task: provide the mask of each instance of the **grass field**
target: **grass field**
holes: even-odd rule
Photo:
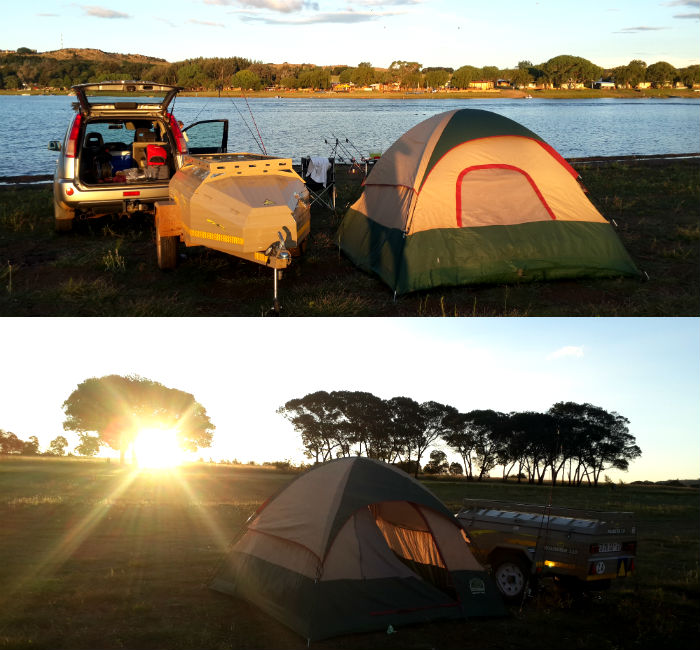
[[[687,316],[700,314],[700,159],[579,166],[592,200],[606,217],[617,222],[619,236],[639,267],[648,273],[650,280],[606,279],[439,288],[394,299],[391,290],[377,278],[359,270],[339,252],[333,240],[341,217],[325,209],[312,208],[312,233],[305,257],[295,260],[279,285],[283,314],[293,316]],[[272,301],[272,271],[205,248],[180,249],[182,257],[176,270],[166,273],[157,269],[152,219],[107,217],[78,224],[73,233],[54,234],[50,186],[0,186],[0,314],[19,316],[258,316],[268,314]],[[339,206],[348,205],[359,193],[359,176],[338,170]]]
[[[85,460],[0,457],[0,647],[16,650],[33,648],[305,648],[305,641],[249,604],[208,590],[207,585],[236,531],[261,502],[294,477],[290,474],[260,468],[204,465],[187,466],[176,473],[135,473],[103,460]],[[698,583],[699,503],[697,489],[619,485],[614,488],[554,488],[554,504],[635,511],[639,532],[637,571],[633,577],[618,581],[608,592],[574,601],[548,587],[502,619],[438,623],[402,628],[392,635],[380,633],[349,636],[311,644],[318,648],[389,648],[393,649],[496,648],[548,649],[553,648],[693,648],[699,633],[700,591]],[[454,511],[465,496],[547,503],[549,487],[467,483],[454,480],[432,480],[425,483]]]

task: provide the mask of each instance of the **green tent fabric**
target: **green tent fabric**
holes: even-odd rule
[[[377,461],[359,457],[335,460],[306,472],[265,504],[245,526],[210,586],[214,589],[251,602],[310,641],[346,634],[384,629],[432,620],[501,615],[505,612],[496,587],[474,557],[462,528],[447,508],[420,483],[401,470]]]
[[[378,274],[398,294],[445,285],[512,282],[586,277],[637,276],[641,275],[611,226],[585,196],[577,173],[556,151],[532,131],[506,117],[484,110],[464,109],[440,113],[416,125],[397,140],[380,159],[366,179],[359,199],[348,210],[338,230],[338,246],[361,269]]]

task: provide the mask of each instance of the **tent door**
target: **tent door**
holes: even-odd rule
[[[547,221],[556,218],[530,175],[518,167],[502,164],[491,164],[468,167],[458,175],[456,186],[456,219],[458,227],[472,227],[498,225],[509,225],[537,221]]]
[[[406,503],[397,508],[399,504],[395,502],[376,504],[370,507],[377,526],[381,532],[389,548],[402,563],[424,580],[443,592],[454,600],[458,599],[449,573],[441,556],[432,532],[417,508],[413,507]]]

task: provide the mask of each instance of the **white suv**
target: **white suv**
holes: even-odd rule
[[[137,211],[153,212],[155,201],[168,200],[168,181],[182,164],[183,155],[190,153],[223,153],[227,151],[228,119],[200,121],[182,129],[168,109],[181,87],[140,81],[105,81],[72,86],[78,100],[74,105],[76,111],[62,143],[56,140],[49,142],[49,149],[60,152],[54,177],[54,204],[56,231],[69,231],[76,217],[97,217],[109,214],[128,214]]]

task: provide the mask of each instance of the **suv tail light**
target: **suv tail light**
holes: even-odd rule
[[[633,555],[636,554],[636,542],[627,542],[623,544],[622,549],[625,552]]]
[[[82,114],[78,113],[75,117],[70,131],[68,141],[66,145],[65,154],[66,157],[74,158],[76,155],[79,135],[82,118]]]
[[[187,142],[177,122],[172,114],[168,114],[170,123],[171,130],[175,139],[178,153],[183,154],[187,153]]]

